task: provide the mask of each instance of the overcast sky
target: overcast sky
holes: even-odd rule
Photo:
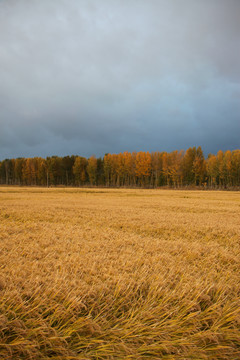
[[[205,153],[240,148],[240,0],[0,0],[0,158],[79,154],[87,157],[91,155],[102,156],[107,152],[114,153],[125,151],[169,151],[185,149],[191,146],[202,146]]]

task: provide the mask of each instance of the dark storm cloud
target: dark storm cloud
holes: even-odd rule
[[[184,149],[194,145],[202,145],[206,152],[239,148],[240,120],[240,40],[240,1],[236,0],[128,0],[101,1],[93,0],[1,0],[0,8],[0,158],[23,156],[79,154],[86,156],[129,150],[167,150]]]

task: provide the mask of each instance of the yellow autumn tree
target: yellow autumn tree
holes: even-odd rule
[[[136,156],[136,166],[135,173],[139,180],[141,185],[146,185],[149,175],[150,177],[151,171],[151,156],[149,152],[138,152]]]
[[[89,179],[91,185],[96,185],[97,173],[97,160],[95,156],[93,154],[88,160],[87,171]]]

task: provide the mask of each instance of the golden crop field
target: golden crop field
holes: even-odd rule
[[[240,192],[148,190],[116,189],[38,188],[0,187],[0,359],[59,359],[63,360],[146,359],[240,359]]]

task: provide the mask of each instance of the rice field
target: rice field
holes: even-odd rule
[[[118,189],[36,188],[0,187],[0,359],[9,360],[25,359],[29,360],[54,359],[58,360],[151,359],[211,359],[240,359],[240,192]]]

